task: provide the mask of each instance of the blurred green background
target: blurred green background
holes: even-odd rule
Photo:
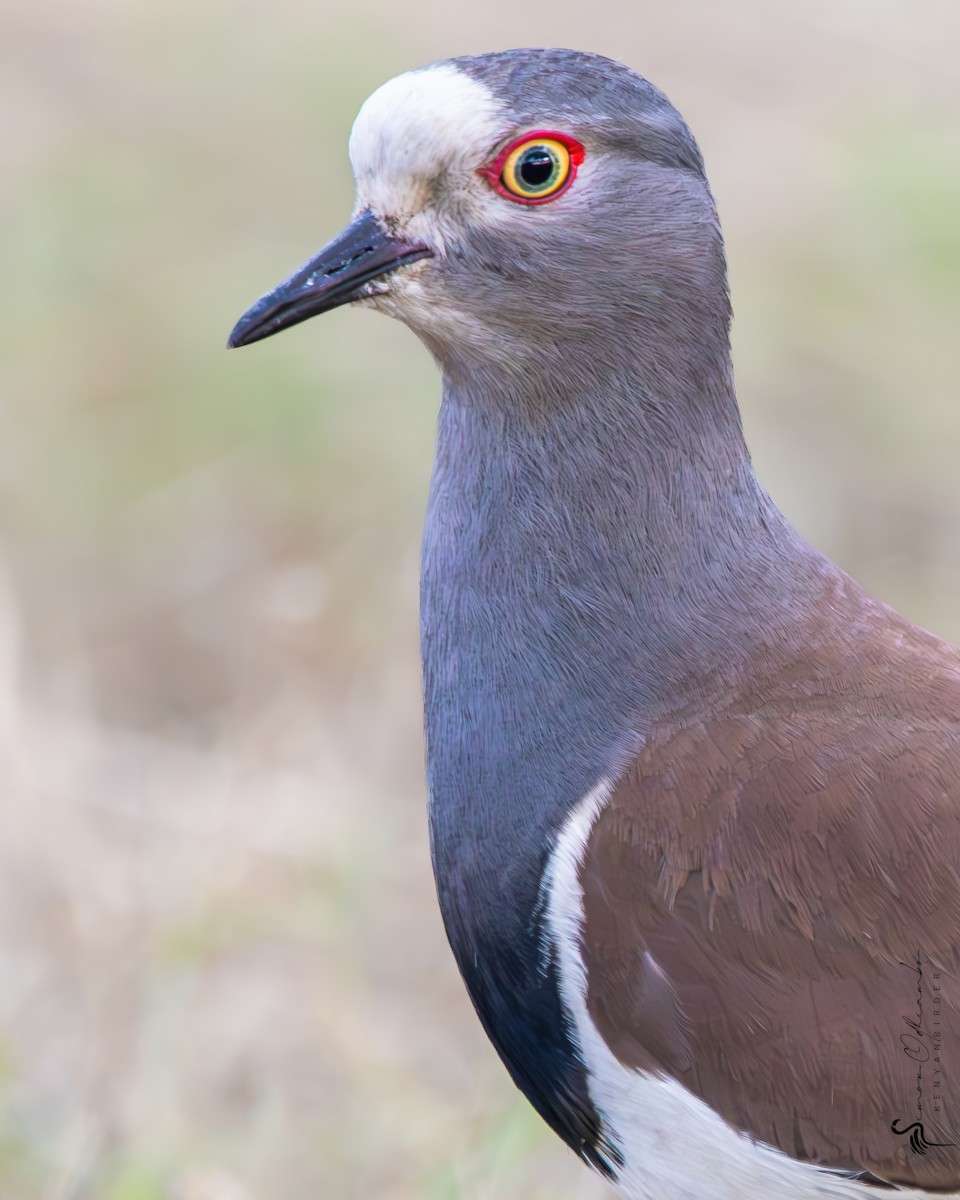
[[[339,229],[352,205],[346,140],[357,106],[384,78],[437,57],[525,44],[575,45],[624,59],[666,89],[701,139],[727,235],[735,310],[735,355],[747,433],[764,482],[803,531],[871,588],[937,632],[960,640],[960,10],[955,0],[634,0],[630,3],[492,0],[470,9],[438,1],[250,0],[4,0],[0,20],[0,1190],[2,1200],[302,1200],[306,1197],[588,1199],[604,1192],[527,1110],[489,1049],[455,976],[434,904],[425,832],[416,615],[418,542],[439,384],[428,355],[405,329],[367,313],[342,310],[240,354],[222,349],[238,313]]]

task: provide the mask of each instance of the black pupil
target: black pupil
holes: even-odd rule
[[[535,189],[542,188],[550,182],[553,176],[557,165],[553,155],[545,147],[532,147],[523,154],[520,160],[518,173],[521,180],[528,188]]]

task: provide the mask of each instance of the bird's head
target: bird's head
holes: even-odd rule
[[[562,50],[517,50],[443,62],[393,78],[366,100],[353,127],[349,152],[358,187],[353,222],[311,260],[250,308],[231,333],[230,346],[246,345],[341,304],[355,302],[381,310],[411,325],[441,362],[483,363],[494,356],[523,370],[529,356],[565,340],[597,346],[599,337],[623,342],[655,336],[657,329],[702,340],[712,322],[725,342],[728,319],[722,242],[699,150],[682,118],[658,89],[620,63],[591,54]]]

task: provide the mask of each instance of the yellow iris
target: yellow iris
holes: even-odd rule
[[[536,138],[515,147],[504,162],[501,177],[502,185],[513,194],[524,199],[537,200],[550,197],[562,188],[569,178],[572,164],[569,148],[559,141],[547,138]]]

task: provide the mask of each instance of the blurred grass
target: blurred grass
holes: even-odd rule
[[[402,328],[364,314],[341,311],[238,355],[221,350],[237,313],[338,229],[352,204],[345,142],[357,106],[387,76],[435,57],[520,44],[576,44],[624,58],[666,89],[701,137],[727,233],[734,296],[736,365],[748,433],[763,480],[809,537],[880,594],[937,631],[960,640],[960,405],[956,330],[960,321],[959,16],[954,3],[837,0],[579,6],[568,0],[460,9],[428,2],[321,5],[90,0],[81,5],[10,0],[0,14],[0,1096],[0,1199],[236,1200],[314,1196],[588,1198],[601,1189],[544,1130],[512,1089],[472,1017],[447,951],[433,899],[424,825],[416,629],[417,553],[439,383],[427,355]]]

